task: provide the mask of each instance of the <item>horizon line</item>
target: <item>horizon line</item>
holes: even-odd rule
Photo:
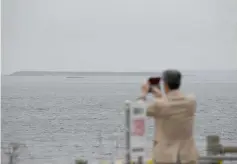
[[[33,72],[37,73],[41,72],[50,73],[162,73],[163,70],[157,71],[125,71],[127,72],[123,71],[88,71],[90,70],[86,71],[76,71],[62,70],[58,71],[54,70],[18,70],[20,71],[15,71],[11,73],[1,73],[1,75],[5,76],[12,75],[18,73],[35,73]],[[194,72],[201,71],[199,72],[212,71],[237,71],[237,69],[219,69],[217,70],[218,69],[213,70],[215,69],[203,70],[205,69],[201,70],[197,70],[191,69],[190,70],[186,69],[177,69],[180,70],[182,72]]]
[[[148,70],[132,71],[117,71],[101,70],[100,71],[94,70],[82,70],[84,71],[76,70],[22,70],[14,71],[11,73],[20,72],[126,72],[124,73],[129,72],[157,72],[169,69],[174,69],[182,71],[237,71],[237,67],[236,69],[200,69],[202,70],[194,69],[180,69],[172,68],[168,68],[166,69],[154,70]]]

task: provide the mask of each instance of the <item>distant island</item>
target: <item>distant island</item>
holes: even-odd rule
[[[161,74],[158,72],[67,72],[49,71],[19,71],[11,74],[8,76],[63,76],[67,78],[82,78],[85,76],[158,76]]]
[[[84,78],[84,77],[72,76],[68,76],[68,77],[65,78]]]
[[[160,76],[161,74],[161,72],[120,72],[108,72],[110,71],[104,72],[78,72],[60,71],[18,71],[11,74],[5,76],[61,76],[67,78],[83,78],[87,76]],[[236,72],[237,74],[237,70],[216,70],[208,71],[202,70],[204,71],[182,71],[183,75],[184,76],[195,76],[196,73],[216,73],[218,74],[222,72]]]

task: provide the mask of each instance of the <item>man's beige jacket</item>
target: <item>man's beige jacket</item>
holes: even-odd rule
[[[153,149],[153,159],[158,163],[176,163],[178,160],[182,163],[190,163],[188,162],[196,163],[198,157],[198,153],[193,135],[194,122],[194,118],[196,110],[196,98],[192,95],[185,96],[179,91],[171,91],[166,97],[155,100],[155,102],[148,106],[147,111],[147,116],[154,117],[155,121],[155,138],[156,144]]]

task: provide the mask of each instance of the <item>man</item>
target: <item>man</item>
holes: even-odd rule
[[[182,76],[180,72],[176,70],[167,70],[163,72],[162,79],[164,83],[164,90],[167,96],[162,96],[161,91],[156,87],[152,87],[152,93],[155,99],[153,103],[148,106],[147,111],[147,116],[155,118],[155,143],[153,149],[153,158],[156,164],[174,164],[178,163],[185,164],[196,164],[198,157],[198,153],[193,135],[194,117],[196,109],[196,101],[194,96],[190,95],[183,95],[179,89],[181,84],[181,80]],[[142,86],[142,94],[141,99],[145,100],[148,93],[150,87],[148,83],[147,83]]]

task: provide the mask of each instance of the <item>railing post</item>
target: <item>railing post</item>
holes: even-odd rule
[[[235,146],[224,146],[223,149],[223,153],[222,151],[223,154],[228,153],[237,153],[237,147]]]
[[[18,149],[19,151],[20,146],[22,146],[21,144],[17,143],[11,143],[8,145],[8,149],[7,152],[4,153],[9,156],[9,159],[8,164],[15,164],[17,163],[17,159],[19,155]]]
[[[216,135],[210,135],[206,137],[206,146],[207,156],[215,156],[220,154],[221,150],[220,137]],[[220,161],[216,161],[210,160],[209,163],[212,164],[218,164],[219,162]]]
[[[76,160],[75,163],[76,164],[88,164],[88,161],[87,160],[83,160],[79,159],[80,160]]]
[[[139,156],[137,162],[137,164],[144,164],[143,157],[141,156]]]
[[[126,147],[125,145],[126,149],[125,164],[129,164],[131,163],[130,160],[131,162],[130,147],[130,108],[131,102],[127,100],[126,102],[125,100],[125,135]]]

